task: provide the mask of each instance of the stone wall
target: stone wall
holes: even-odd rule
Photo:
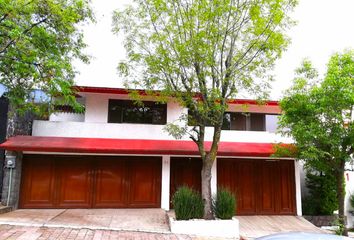
[[[17,209],[19,205],[20,186],[21,180],[22,158],[22,154],[17,152],[9,152],[9,150],[6,154],[7,156],[11,155],[12,156],[16,156],[15,168],[4,168],[3,186],[2,189],[1,203],[5,206],[9,206],[13,208],[13,209]],[[9,188],[11,186],[10,196],[9,194]],[[9,187],[10,180],[10,176],[11,178],[11,184]]]
[[[310,216],[306,215],[308,216],[303,216],[305,219],[309,221],[313,224],[318,227],[327,226],[332,226],[336,225],[334,223],[336,220],[338,216],[336,215],[318,216]]]

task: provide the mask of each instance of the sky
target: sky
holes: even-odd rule
[[[354,13],[353,15],[354,4],[354,0],[299,0],[299,4],[293,14],[293,18],[297,21],[297,25],[291,29],[288,33],[292,40],[292,42],[288,49],[277,62],[274,70],[275,80],[272,84],[271,94],[270,98],[276,100],[280,98],[284,90],[290,87],[294,74],[294,70],[299,67],[304,58],[310,59],[319,71],[322,76],[325,73],[326,65],[330,56],[336,52],[350,48],[354,49]],[[122,38],[112,33],[112,14],[115,9],[120,9],[131,2],[131,0],[92,0],[92,4],[96,17],[96,23],[88,24],[83,26],[84,32],[84,38],[89,47],[84,51],[92,57],[90,64],[86,65],[77,61],[74,64],[79,73],[75,80],[77,85],[88,86],[117,87],[123,87],[122,80],[118,77],[117,70],[118,61],[124,59],[125,53],[122,43]]]

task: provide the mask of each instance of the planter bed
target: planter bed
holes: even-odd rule
[[[196,219],[188,220],[176,220],[173,212],[168,212],[168,216],[171,233],[182,234],[187,234],[191,235],[212,237],[229,238],[239,238],[239,221],[234,217],[229,220],[219,220],[221,219],[213,220]]]

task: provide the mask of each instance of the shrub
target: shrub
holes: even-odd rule
[[[236,208],[236,200],[234,195],[229,191],[225,189],[221,189],[217,192],[216,196],[213,201],[213,208],[215,216],[220,219],[230,219],[234,216]]]
[[[333,211],[337,210],[338,208],[337,198],[336,183],[335,177],[333,175],[319,171],[311,170],[307,170],[306,177],[306,186],[309,190],[309,195],[303,198],[303,215],[333,215]]]
[[[184,186],[179,188],[178,188],[173,197],[173,204],[175,212],[176,218],[178,220],[187,220],[191,219],[202,218],[203,217],[204,209],[204,205],[200,194],[194,190],[188,187]]]

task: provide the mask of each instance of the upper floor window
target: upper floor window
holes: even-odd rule
[[[143,101],[141,106],[133,103],[135,102],[128,100],[119,100],[109,99],[108,119],[108,123],[130,123],[151,124],[162,125],[166,124],[167,114],[167,105],[158,103],[151,101]]]
[[[277,127],[277,123],[278,115],[274,115],[261,113],[251,113],[231,112],[226,112],[224,115],[224,119],[222,129],[225,130],[251,131],[264,131],[275,132]],[[188,124],[193,126],[193,122],[190,116]],[[211,126],[209,123],[207,126]]]
[[[265,118],[265,114],[257,113],[246,113],[230,112],[225,113],[223,128],[225,130],[229,130],[250,131],[265,131],[266,129]]]

